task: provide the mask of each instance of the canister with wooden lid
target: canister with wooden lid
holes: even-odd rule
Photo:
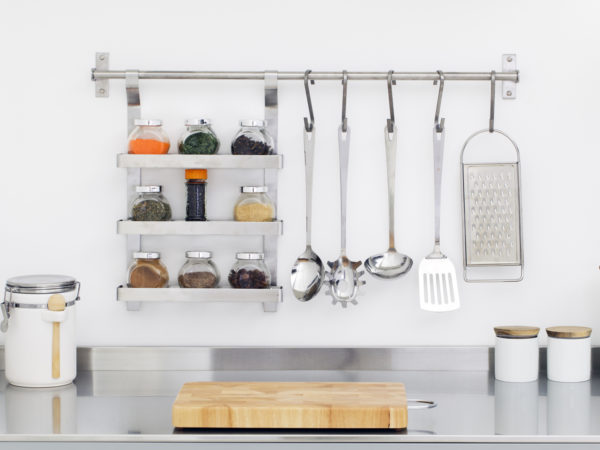
[[[591,375],[591,328],[580,326],[556,326],[545,329],[548,335],[547,374],[549,380],[561,382],[580,382],[589,380]]]
[[[495,355],[495,378],[501,381],[510,382],[530,382],[538,379],[539,368],[539,353],[538,338],[539,328],[531,326],[500,326],[494,328],[496,336]]]

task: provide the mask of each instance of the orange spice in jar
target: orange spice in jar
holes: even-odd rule
[[[170,146],[170,142],[168,136],[162,127],[162,121],[154,119],[137,119],[134,121],[135,127],[128,139],[128,153],[133,154],[164,154],[168,153]]]

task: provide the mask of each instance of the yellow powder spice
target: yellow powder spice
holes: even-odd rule
[[[237,205],[234,210],[234,217],[236,221],[255,222],[263,222],[272,221],[274,218],[274,208],[270,205],[258,203],[248,203]]]

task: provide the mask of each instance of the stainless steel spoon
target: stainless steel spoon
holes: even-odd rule
[[[338,132],[339,146],[340,173],[341,217],[341,249],[339,258],[335,261],[327,263],[331,270],[328,275],[329,291],[327,293],[333,297],[333,304],[340,302],[345,309],[348,303],[357,304],[356,298],[358,294],[360,286],[366,283],[359,278],[364,274],[364,271],[357,271],[362,261],[351,261],[346,254],[346,218],[347,196],[347,181],[349,154],[350,128],[343,132],[343,125],[341,125]]]
[[[305,250],[297,259],[291,271],[291,283],[293,292],[296,298],[301,301],[309,301],[320,291],[324,278],[324,267],[322,262],[318,255],[314,252],[311,246],[312,193],[313,177],[314,146],[315,144],[315,125],[312,123],[311,131],[304,129],[305,178],[306,190],[306,246]]]
[[[384,127],[384,136],[386,148],[387,179],[388,183],[389,235],[389,249],[385,252],[369,257],[364,263],[367,271],[373,276],[384,279],[391,279],[399,277],[407,273],[411,268],[413,264],[413,260],[408,256],[398,252],[395,248],[394,222],[395,190],[395,177],[397,142],[397,127],[393,123],[393,129],[390,137],[388,126]]]

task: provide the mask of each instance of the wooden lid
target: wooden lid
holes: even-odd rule
[[[494,328],[495,333],[497,337],[520,338],[530,338],[537,337],[539,332],[539,327],[525,326],[499,326]]]
[[[565,338],[569,339],[586,338],[591,335],[592,329],[588,327],[578,326],[556,326],[552,327],[546,328],[547,336],[555,338]]]

